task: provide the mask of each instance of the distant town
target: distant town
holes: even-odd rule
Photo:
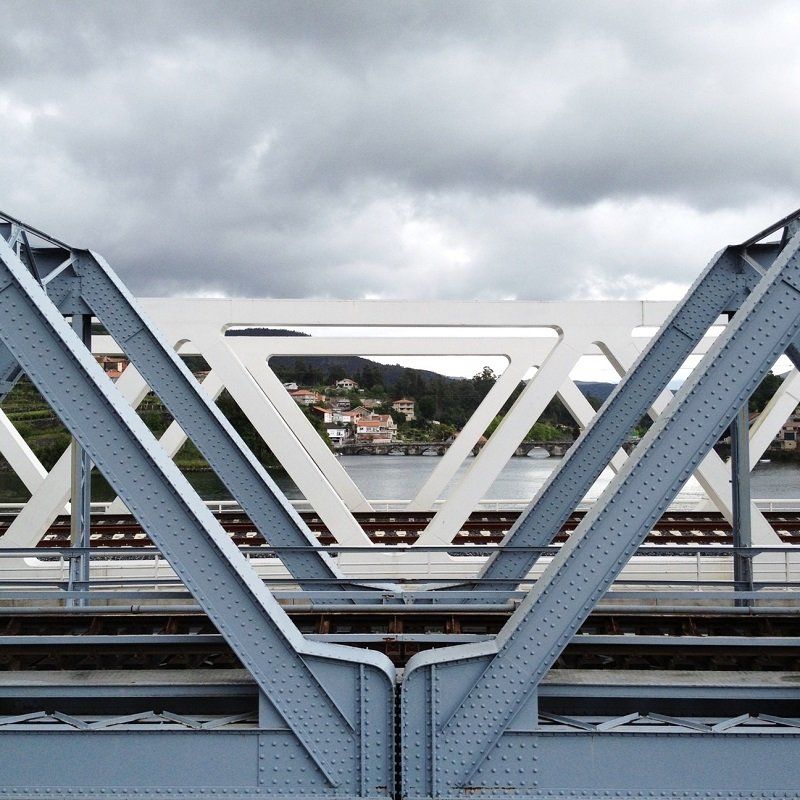
[[[346,377],[336,381],[334,385],[326,388],[324,394],[309,388],[299,386],[295,381],[282,384],[297,404],[307,409],[321,421],[323,430],[335,449],[351,443],[390,444],[399,439],[399,423],[416,421],[416,403],[413,398],[403,397],[392,400],[363,396],[365,392],[354,379]],[[358,394],[355,407],[352,398],[354,393]],[[436,421],[432,421],[434,425],[441,425]]]

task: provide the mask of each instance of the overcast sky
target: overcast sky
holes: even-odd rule
[[[5,22],[0,45],[0,208],[69,241],[101,251],[138,295],[220,295],[290,297],[524,299],[677,297],[719,246],[745,238],[799,205],[800,4],[793,2],[401,2],[38,2],[0,2]]]

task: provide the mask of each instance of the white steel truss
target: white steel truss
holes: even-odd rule
[[[368,540],[351,512],[370,510],[370,504],[296,406],[267,362],[274,356],[354,355],[391,356],[503,356],[508,363],[495,385],[414,497],[407,498],[408,510],[438,509],[417,545],[448,545],[477,505],[549,401],[558,396],[581,427],[585,427],[595,413],[569,376],[581,357],[604,355],[621,376],[628,370],[648,340],[647,333],[666,319],[673,305],[665,302],[441,303],[236,300],[155,298],[140,301],[167,341],[183,355],[201,354],[212,368],[202,385],[212,400],[227,388],[317,512],[343,546],[369,546]],[[32,547],[68,502],[70,459],[66,452],[48,475],[0,411],[0,449],[33,495],[2,540],[3,547]],[[751,431],[751,467],[761,456],[796,404],[800,377],[795,369],[788,376]],[[728,519],[732,518],[729,469],[712,450],[694,472],[713,505]],[[441,495],[511,392],[534,369],[520,397],[447,497]],[[303,328],[322,325],[324,333],[310,336],[225,336],[230,327]],[[147,383],[131,364],[117,382],[121,392],[135,408],[148,393]],[[752,505],[753,542],[760,546],[779,545],[778,537],[758,509]],[[173,457],[187,437],[174,421],[160,440],[168,454]],[[109,337],[93,337],[96,354],[116,355],[120,350]],[[668,404],[672,394],[665,390],[649,411],[654,420]],[[714,340],[712,334],[703,338],[694,353],[700,357]],[[428,554],[426,561],[449,562],[447,554]],[[609,465],[616,470],[625,462],[621,450]],[[469,326],[480,330],[480,335],[470,335]],[[118,500],[111,510],[124,509]],[[358,327],[357,337],[347,330]]]

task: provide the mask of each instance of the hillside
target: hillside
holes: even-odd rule
[[[386,390],[397,391],[398,384],[413,382],[432,383],[438,381],[457,383],[468,379],[444,375],[430,370],[405,367],[398,364],[382,364],[361,356],[316,356],[299,358],[291,357],[274,357],[270,362],[273,369],[284,381],[294,381],[304,385],[326,385],[344,377],[351,377],[364,387],[368,389],[377,383]],[[308,336],[304,333],[283,329],[259,328],[246,328],[229,330],[226,336],[271,337],[285,337]],[[578,386],[587,398],[593,398],[602,403],[614,388],[613,383],[576,381]]]
[[[335,375],[337,380],[346,377],[351,377],[361,385],[372,386],[371,378],[379,378],[379,382],[387,389],[392,389],[407,375],[408,369],[397,364],[385,365],[360,356],[316,356],[299,358],[291,357],[276,357],[270,360],[271,367],[282,377],[287,376],[286,380],[296,380],[300,377],[313,378],[297,382],[312,385],[324,382]],[[253,337],[305,337],[310,335],[304,333],[282,329],[258,328],[230,329],[225,335],[232,337],[242,336]],[[413,369],[424,380],[457,380],[429,370]],[[298,362],[307,366],[303,376],[303,368],[298,367]],[[359,380],[358,375],[367,377],[363,380]]]

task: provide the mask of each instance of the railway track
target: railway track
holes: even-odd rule
[[[153,611],[144,603],[136,614],[127,606],[48,612],[46,608],[31,614],[6,606],[0,616],[0,671],[36,670],[173,669],[227,669],[240,667],[237,659],[202,612]],[[624,613],[595,610],[560,658],[556,666],[567,669],[748,670],[800,671],[800,613],[762,613],[757,616],[716,614],[696,606],[678,612]],[[366,611],[337,610],[284,606],[301,631],[311,638],[366,647],[386,653],[401,668],[414,653],[430,648],[494,637],[510,615],[509,607],[475,611],[468,605],[457,611],[417,606],[412,614],[387,606]],[[712,512],[670,512],[661,518],[648,537],[647,545],[732,545],[732,528],[720,514]],[[423,512],[369,512],[354,515],[373,542],[399,546],[413,544],[434,515]],[[153,544],[131,515],[96,514],[91,521],[92,548],[139,549]],[[498,544],[519,517],[518,512],[510,511],[473,512],[454,541],[458,544]],[[237,545],[250,548],[267,545],[245,514],[225,511],[216,516]],[[785,544],[800,544],[800,513],[767,511],[765,515]],[[43,550],[69,547],[70,519],[61,515],[37,545]],[[303,513],[303,519],[322,545],[335,545],[335,538],[315,513]],[[555,540],[563,543],[585,515],[581,511],[571,515]],[[0,539],[11,523],[14,517],[0,517]]]
[[[732,542],[732,527],[720,514],[713,512],[670,512],[661,518],[648,537],[647,544],[687,544],[691,545],[728,544]],[[368,512],[355,514],[356,519],[373,542],[388,545],[412,545],[433,517],[431,512]],[[133,517],[129,515],[96,514],[91,517],[91,542],[93,547],[151,547],[151,541]],[[455,544],[498,544],[519,517],[518,512],[508,511],[489,512],[481,511],[472,514],[454,539]],[[256,546],[266,543],[245,514],[233,512],[222,512],[216,516],[237,545]],[[800,544],[800,512],[765,512],[765,516],[785,544]],[[70,522],[68,516],[59,516],[37,545],[42,548],[63,548],[69,546]],[[322,545],[336,544],[335,536],[314,513],[303,513],[302,517]],[[571,515],[556,538],[556,542],[563,542],[582,520],[584,512],[577,512]],[[14,518],[3,515],[0,519],[0,540]]]

